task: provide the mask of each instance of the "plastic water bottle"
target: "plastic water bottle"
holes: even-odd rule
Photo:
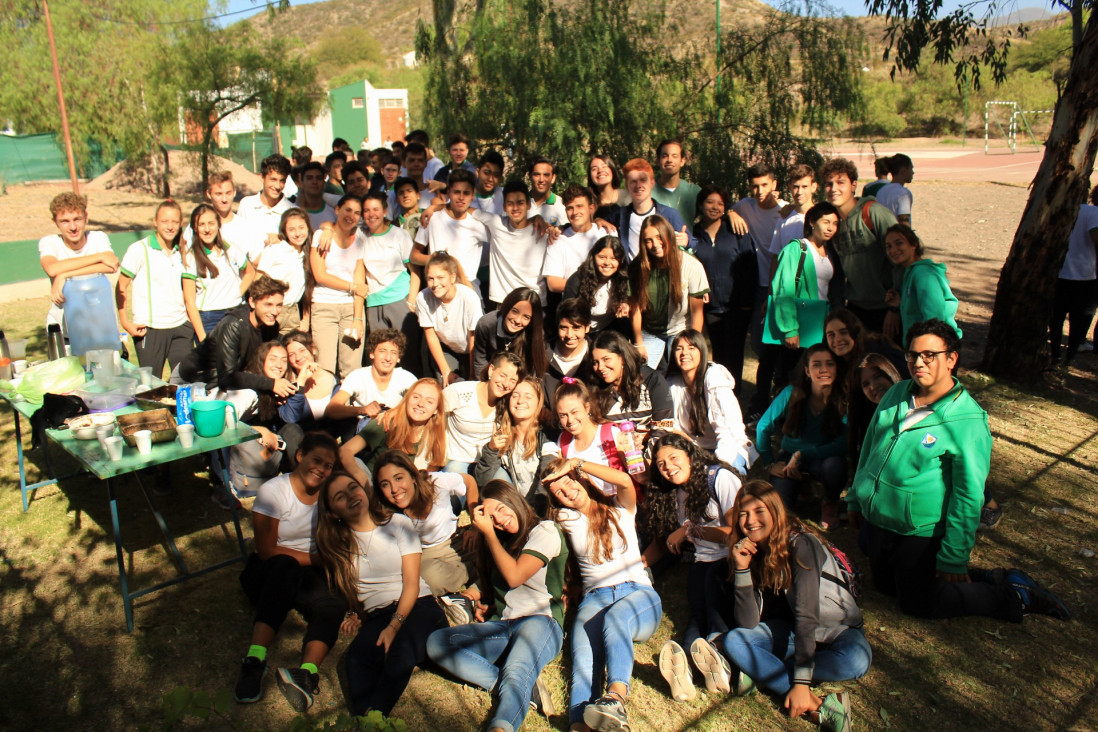
[[[627,420],[619,425],[621,431],[614,437],[617,447],[624,457],[626,469],[629,474],[636,474],[644,472],[645,468],[642,449],[639,443],[639,436],[635,430],[635,424]]]

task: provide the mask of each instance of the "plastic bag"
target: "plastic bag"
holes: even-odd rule
[[[21,396],[27,401],[33,403],[41,403],[45,393],[65,394],[84,385],[86,379],[84,368],[78,356],[67,356],[29,368],[24,372],[17,387],[11,382],[0,382],[0,390]]]

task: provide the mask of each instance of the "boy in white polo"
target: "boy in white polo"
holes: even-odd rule
[[[290,161],[282,155],[275,154],[264,159],[261,164],[262,187],[259,193],[241,199],[237,213],[246,226],[252,241],[249,247],[250,257],[254,262],[263,246],[276,243],[279,239],[278,234],[282,213],[295,205],[283,195],[286,183],[291,171]]]
[[[63,289],[68,278],[102,273],[109,274],[118,271],[119,262],[111,249],[110,242],[105,233],[98,231],[86,231],[87,217],[86,198],[73,193],[61,193],[50,202],[50,213],[59,233],[40,238],[38,245],[40,264],[45,272],[51,279],[51,307],[47,315],[47,325],[56,324],[63,325]]]
[[[187,316],[182,287],[182,277],[185,270],[180,253],[182,212],[178,204],[168,199],[159,205],[154,219],[155,233],[131,245],[122,259],[116,290],[116,302],[120,324],[133,338],[140,365],[153,367],[154,376],[161,376],[165,360],[169,362],[169,372],[192,350],[195,332]],[[132,308],[132,320],[126,307]]]
[[[572,184],[561,195],[570,225],[563,229],[559,237],[549,245],[545,258],[543,273],[549,291],[556,293],[563,292],[567,279],[576,272],[585,260],[594,244],[609,232],[593,224],[592,219],[597,208],[595,195],[588,187]]]

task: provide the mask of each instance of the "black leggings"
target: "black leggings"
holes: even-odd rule
[[[1057,279],[1050,325],[1050,340],[1053,364],[1059,361],[1064,320],[1068,319],[1069,329],[1067,350],[1063,358],[1064,363],[1069,363],[1077,353],[1080,346],[1085,342],[1089,326],[1098,305],[1098,280],[1075,280]]]
[[[733,310],[722,313],[706,313],[705,318],[712,348],[712,357],[714,361],[728,368],[735,380],[734,392],[738,395],[741,393],[743,380],[742,376],[746,342],[751,325],[752,311],[748,310]]]
[[[347,677],[352,713],[359,716],[375,709],[388,716],[405,689],[416,666],[422,664],[427,659],[426,646],[428,636],[437,629],[446,626],[445,616],[433,597],[428,595],[419,598],[404,624],[396,634],[387,653],[377,642],[380,635],[389,624],[397,607],[396,603],[374,611],[367,616],[346,654]]]
[[[883,593],[897,597],[902,613],[925,618],[941,618],[976,615],[990,617],[1012,622],[1022,622],[1022,601],[1010,586],[983,581],[984,573],[972,572],[968,583],[950,583],[936,576],[936,560],[942,541],[941,537],[902,536],[869,523],[868,528],[868,546],[874,586]]]
[[[313,641],[321,641],[331,648],[336,642],[339,628],[346,610],[346,601],[330,592],[324,572],[316,567],[300,565],[294,557],[278,554],[264,561],[253,552],[240,576],[240,581],[246,594],[256,607],[255,623],[261,622],[271,627],[277,632],[291,609],[299,610],[307,624],[302,647]]]

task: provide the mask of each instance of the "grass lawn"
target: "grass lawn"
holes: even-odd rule
[[[989,413],[995,441],[991,478],[993,494],[1008,507],[999,528],[980,534],[973,557],[974,566],[1021,566],[1061,596],[1075,615],[1069,622],[1030,616],[1020,626],[981,618],[928,622],[902,617],[888,600],[867,587],[861,602],[875,662],[866,678],[840,686],[852,692],[856,729],[933,730],[1086,730],[1098,728],[1095,692],[1098,685],[1095,560],[1081,555],[1082,548],[1098,549],[1098,518],[1094,494],[1098,447],[1098,403],[1092,371],[1072,371],[1065,386],[1030,395],[969,372],[963,379]],[[125,631],[105,487],[93,479],[79,478],[39,491],[27,514],[21,511],[11,412],[3,407],[0,426],[0,630],[2,634],[0,730],[126,730],[163,724],[162,697],[178,685],[212,693],[232,687],[248,641],[252,612],[231,567],[137,600],[135,633]],[[654,639],[638,646],[629,712],[633,730],[811,730],[811,724],[787,719],[776,702],[760,693],[743,699],[716,698],[701,691],[693,704],[672,702],[655,665],[659,647],[685,624],[685,567],[658,582],[666,617]],[[186,559],[195,567],[232,554],[233,543],[228,515],[209,502],[200,460],[174,470],[172,495],[160,502]],[[418,671],[394,713],[413,730],[477,730],[488,716],[488,694],[457,684],[430,671]],[[170,578],[173,570],[150,512],[133,484],[123,480],[119,490],[122,532],[132,587]],[[231,705],[227,720],[194,720],[193,729],[288,730],[294,716],[268,675],[268,694],[257,705]],[[31,336],[30,353],[45,354],[41,323],[45,300],[5,304],[3,326],[10,337]],[[309,716],[318,722],[332,719],[345,708],[341,690],[343,640],[321,669],[322,690]],[[297,662],[303,624],[291,617],[269,654],[272,667]],[[554,700],[562,708],[567,700],[567,656],[549,668]],[[549,720],[531,715],[523,730],[567,729],[563,715]],[[858,560],[852,531],[835,531],[835,541]],[[32,452],[28,471],[37,480],[42,457]],[[1094,356],[1085,356],[1084,368],[1094,368]]]

